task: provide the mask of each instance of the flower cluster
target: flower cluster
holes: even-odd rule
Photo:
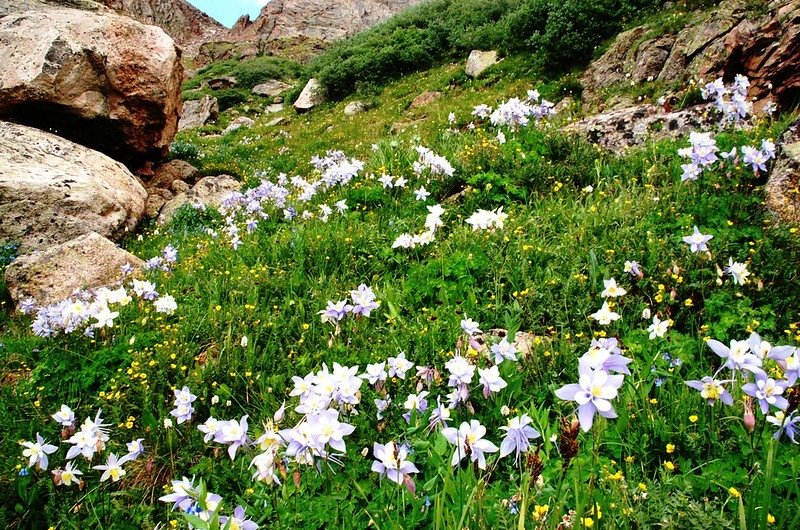
[[[483,119],[488,118],[491,124],[498,127],[507,127],[513,130],[529,125],[531,117],[536,121],[555,115],[554,104],[542,98],[537,90],[530,90],[526,99],[512,98],[502,103],[494,110],[490,106],[483,104],[474,107],[472,115]]]
[[[683,170],[682,181],[694,181],[698,179],[704,169],[710,166],[719,159],[717,155],[718,150],[715,139],[711,137],[711,133],[700,133],[692,131],[689,138],[690,146],[678,150],[678,154],[682,157],[689,158],[689,162],[681,166]]]
[[[228,516],[220,515],[222,507],[222,496],[208,491],[201,482],[200,486],[195,486],[193,481],[184,477],[180,480],[172,480],[172,493],[159,497],[160,501],[173,504],[173,509],[177,509],[186,514],[194,516],[205,522],[210,522],[218,515],[219,528],[225,528],[241,530],[257,530],[260,526],[246,516],[245,510],[241,505],[235,508],[232,515]]]
[[[747,340],[732,340],[728,345],[713,339],[707,341],[708,347],[724,361],[715,374],[696,380],[685,381],[689,387],[699,391],[704,399],[711,405],[720,402],[729,406],[734,404],[733,394],[725,387],[729,384],[738,384],[746,397],[745,414],[748,414],[749,399],[755,400],[761,411],[771,423],[779,427],[774,437],[778,439],[784,434],[794,442],[794,436],[800,426],[800,418],[793,413],[786,416],[784,412],[790,404],[783,394],[796,383],[800,372],[800,350],[792,346],[774,346],[764,340],[756,333],[751,333]],[[772,360],[781,368],[783,379],[776,380],[769,375],[765,369],[766,360]],[[729,379],[719,379],[719,374],[725,369],[729,370],[730,375]],[[746,427],[750,428],[745,420]]]
[[[119,308],[127,306],[134,299],[124,286],[113,289],[104,287],[91,291],[79,291],[71,297],[51,305],[37,308],[34,300],[26,300],[21,306],[21,310],[27,313],[37,312],[31,326],[33,333],[41,337],[55,337],[61,334],[69,334],[80,332],[89,337],[93,337],[96,330],[114,327],[115,319],[119,318]],[[151,282],[134,279],[130,286],[132,293],[142,300],[153,301],[156,311],[170,315],[177,309],[177,304],[171,295],[160,296]]]
[[[737,123],[746,118],[752,113],[752,103],[748,101],[747,94],[750,83],[749,79],[745,76],[741,75],[736,75],[734,83],[728,88],[721,77],[707,84],[702,88],[701,93],[702,97],[707,100],[714,99],[714,103],[716,108],[722,115],[723,122],[733,122]]]
[[[377,309],[380,304],[371,288],[364,284],[360,284],[357,289],[350,291],[350,297],[352,304],[348,303],[348,300],[343,300],[336,302],[328,301],[326,308],[319,311],[320,316],[323,323],[332,323],[338,327],[339,323],[349,314],[359,317],[363,317],[368,318],[373,310]]]
[[[432,206],[427,206],[428,213],[426,217],[425,225],[425,230],[417,234],[413,235],[406,233],[400,234],[393,243],[392,248],[397,248],[412,249],[418,246],[425,246],[435,241],[435,235],[437,230],[444,224],[441,218],[445,211],[441,205],[436,204]]]
[[[452,177],[455,171],[453,167],[447,159],[435,153],[428,148],[420,145],[415,148],[418,154],[418,159],[413,166],[414,174],[421,175],[427,171],[432,176],[443,176]]]
[[[466,219],[466,223],[472,227],[473,231],[495,229],[503,229],[505,220],[509,217],[503,210],[502,206],[495,210],[487,211],[488,210],[479,209],[468,218]]]

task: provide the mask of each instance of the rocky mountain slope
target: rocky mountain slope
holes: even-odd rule
[[[227,29],[205,13],[199,10],[184,0],[99,0],[105,5],[119,12],[146,24],[159,26],[163,29],[183,48],[186,55],[193,56],[202,43],[212,40],[224,39]]]
[[[247,40],[261,43],[283,38],[305,37],[326,42],[330,42],[352,34],[374,25],[411,6],[421,3],[421,0],[341,0],[335,1],[313,0],[272,0],[263,9],[256,19],[251,21],[247,15],[240,18],[231,30],[231,36],[237,40]]]

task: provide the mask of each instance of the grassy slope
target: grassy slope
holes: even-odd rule
[[[621,420],[606,424],[599,455],[583,452],[576,465],[601,476],[622,469],[629,484],[648,483],[652,497],[627,518],[608,504],[628,498],[611,481],[579,494],[585,475],[575,471],[575,488],[554,511],[601,501],[608,525],[649,527],[666,517],[680,523],[731,526],[736,517],[733,505],[722,508],[726,488],[734,484],[749,495],[747,471],[760,456],[762,438],[756,437],[751,448],[738,421],[723,421],[681,382],[710,372],[719,362],[702,344],[702,337],[741,338],[752,328],[779,343],[796,334],[800,239],[786,227],[774,227],[762,203],[761,188],[747,168],[711,172],[691,187],[679,184],[678,142],[662,142],[617,158],[549,131],[523,130],[501,147],[490,130],[445,134],[449,111],[466,125],[473,104],[497,102],[535,87],[520,57],[509,59],[484,80],[468,83],[460,74],[461,65],[448,65],[392,83],[375,99],[376,107],[351,119],[342,114],[345,101],[299,117],[286,110],[288,125],[268,129],[264,115],[253,128],[222,137],[181,136],[180,141],[198,145],[204,172],[229,171],[249,180],[256,171],[310,174],[309,157],[335,147],[367,162],[365,174],[388,172],[411,180],[406,192],[384,193],[375,181],[361,178],[349,189],[335,192],[326,202],[347,198],[351,211],[327,223],[286,224],[277,212],[235,251],[203,234],[207,221],[188,214],[172,227],[147,230],[144,239],[126,245],[143,258],[157,255],[166,244],[176,245],[182,258],[174,273],[153,276],[159,287],[175,296],[180,307],[175,317],[157,316],[147,304],[124,308],[115,328],[92,340],[76,337],[51,341],[30,337],[25,319],[1,317],[3,347],[0,351],[0,445],[4,518],[32,526],[82,521],[87,526],[126,527],[119,513],[145,527],[170,517],[165,506],[150,507],[166,478],[197,474],[225,497],[258,504],[261,515],[275,527],[367,526],[366,510],[391,519],[386,498],[357,450],[405,433],[405,424],[396,416],[375,432],[373,393],[366,390],[346,466],[333,481],[304,474],[300,508],[260,488],[250,492],[244,457],[232,464],[203,446],[193,425],[166,432],[159,424],[171,408],[170,388],[187,384],[199,395],[198,418],[251,416],[254,430],[281,405],[291,378],[334,361],[364,365],[405,350],[416,363],[433,362],[441,368],[455,345],[459,321],[465,313],[485,326],[527,330],[541,338],[510,389],[495,403],[475,401],[493,439],[502,420],[495,411],[502,403],[532,414],[542,433],[548,492],[558,475],[560,457],[548,437],[557,431],[557,417],[573,410],[553,397],[552,390],[575,379],[575,360],[601,330],[585,317],[599,307],[603,279],[614,275],[630,292],[619,307],[624,320],[610,328],[635,359],[632,377],[619,401],[628,407]],[[37,482],[25,500],[12,493],[21,437],[29,440],[38,430],[52,440],[58,429],[48,417],[64,402],[82,418],[99,405],[122,432],[112,435],[114,447],[140,436],[155,457],[152,470],[131,464],[125,495],[109,498],[110,487],[53,496],[47,480]],[[421,142],[450,159],[458,171],[453,179],[424,183],[440,202],[465,187],[469,192],[446,205],[446,225],[433,246],[410,252],[390,250],[396,233],[421,227],[426,210],[409,192],[423,183],[412,175],[413,146]],[[371,319],[348,326],[335,338],[316,312],[362,282],[374,287],[383,305]],[[796,521],[798,452],[783,452],[772,510],[788,527]],[[518,490],[514,481],[496,480],[486,495],[487,506],[471,518],[475,526],[516,527],[516,518],[492,507]],[[474,234],[462,221],[478,207],[493,208],[504,205],[511,216],[502,232]],[[757,278],[747,286],[716,285],[715,265],[724,267],[728,257],[747,262]],[[649,342],[640,313],[647,306],[676,321],[668,340]],[[786,121],[760,124],[754,131],[719,135],[722,149],[778,134]],[[695,225],[714,235],[712,259],[691,255],[680,239]],[[443,90],[444,97],[423,109],[407,110],[409,102],[423,90]],[[647,276],[633,286],[622,271],[623,262],[632,259],[640,261]],[[387,135],[392,122],[416,123],[394,138]],[[686,473],[664,474],[661,462],[674,459]],[[661,354],[680,355],[684,366],[671,371]],[[410,526],[425,513],[409,509],[404,517]],[[426,480],[437,469],[417,459]],[[554,100],[561,88],[555,84],[542,90]],[[673,456],[663,452],[667,442],[679,447]],[[412,389],[408,385],[397,391],[396,401]],[[208,403],[215,393],[223,399],[219,406]],[[697,426],[688,421],[691,413],[701,416]],[[66,510],[80,500],[76,515]],[[354,483],[370,492],[365,498]]]

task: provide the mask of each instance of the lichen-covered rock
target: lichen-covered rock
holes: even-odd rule
[[[711,110],[711,105],[700,105],[673,112],[665,112],[662,107],[651,105],[639,105],[631,107],[620,108],[584,119],[561,128],[564,133],[582,135],[589,141],[609,150],[620,152],[630,147],[643,144],[647,139],[675,138],[693,131],[707,129],[719,120]]]
[[[177,130],[181,101],[180,87],[182,80],[181,52],[170,37],[162,30],[107,11],[92,12],[65,8],[49,8],[45,10],[11,14],[0,20],[0,117],[49,131],[106,154],[131,166],[164,156]]]
[[[770,209],[783,221],[789,223],[800,223],[800,121],[796,121],[784,134],[779,141],[779,152],[766,185],[767,202]]]
[[[498,51],[487,51],[473,50],[470,54],[468,58],[465,71],[467,76],[475,78],[479,77],[484,72],[489,68],[498,62]]]
[[[79,289],[90,289],[113,285],[119,280],[122,274],[122,267],[129,264],[135,268],[141,267],[143,263],[139,258],[120,248],[106,238],[95,232],[91,232],[60,244],[19,257],[5,269],[5,281],[12,299],[17,302],[32,296],[40,306],[54,303],[66,298]]]
[[[272,98],[292,88],[292,86],[286,83],[274,79],[255,86],[252,90],[253,94]]]
[[[223,132],[223,135],[228,134],[239,129],[244,127],[247,128],[252,126],[255,122],[254,120],[248,117],[244,116],[240,116],[232,121],[226,128]]]
[[[219,115],[219,107],[217,98],[207,95],[205,95],[197,100],[193,100],[184,102],[182,115],[180,119],[179,126],[180,131],[201,127],[210,121],[216,120]]]
[[[102,154],[40,130],[0,121],[0,241],[20,241],[22,251],[27,252],[63,242],[91,231],[114,239],[135,227],[143,213],[147,194],[144,188],[123,165]]]
[[[222,175],[213,177],[206,177],[202,179],[189,191],[178,195],[164,205],[158,218],[158,224],[164,224],[170,221],[177,210],[186,204],[199,205],[218,208],[221,204],[223,199],[232,192],[239,191],[241,187],[241,183],[234,178],[228,175]]]
[[[723,0],[716,9],[704,14],[675,34],[669,33],[648,39],[649,28],[640,27],[621,33],[603,56],[589,66],[581,79],[585,89],[584,96],[590,101],[602,99],[604,90],[612,87],[655,80],[668,83],[685,82],[692,76],[709,80],[722,76],[729,79],[738,74],[746,75],[752,81],[749,96],[758,99],[773,97],[784,107],[791,106],[800,94],[800,0],[771,0],[753,12],[753,4],[743,0]]]

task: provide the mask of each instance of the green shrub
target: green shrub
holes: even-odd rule
[[[213,92],[218,101],[220,111],[223,111],[246,102],[250,96],[250,91],[242,88],[233,88],[229,89],[217,90]]]
[[[535,52],[535,60],[546,73],[555,73],[580,67],[587,63],[598,45],[621,30],[626,21],[664,3],[660,0],[525,0],[520,1],[496,0],[434,0],[401,13],[382,24],[336,44],[313,61],[308,68],[307,77],[317,77],[331,99],[340,100],[351,94],[357,83],[383,84],[392,79],[452,59],[462,60],[473,49],[499,49],[502,53]]]
[[[199,70],[196,76],[184,83],[183,90],[198,88],[208,80],[220,77],[236,77],[238,88],[251,90],[254,86],[272,79],[286,80],[298,77],[301,72],[301,66],[297,63],[287,59],[275,57],[258,57],[247,61],[227,60],[214,63]]]

